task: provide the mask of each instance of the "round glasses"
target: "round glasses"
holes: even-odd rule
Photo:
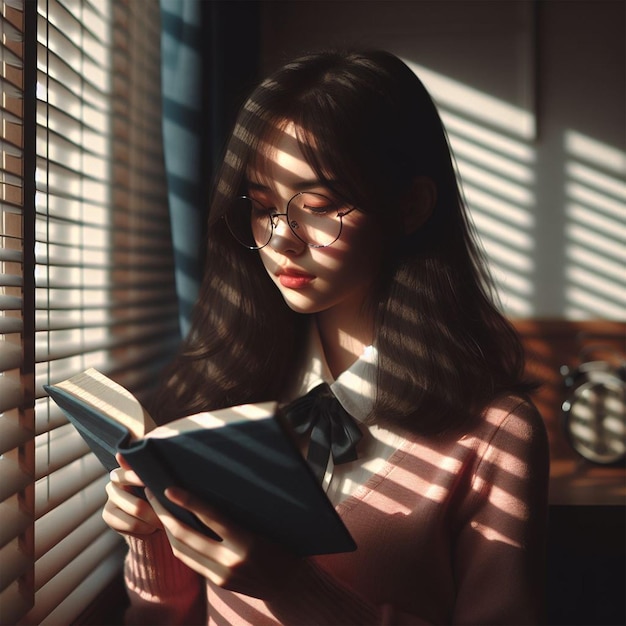
[[[280,217],[285,217],[287,225],[296,237],[310,247],[321,248],[329,246],[339,239],[342,229],[342,218],[356,208],[354,207],[346,208],[345,204],[318,193],[308,192],[300,192],[293,196],[287,204],[285,214],[265,207],[259,202],[247,196],[242,196],[234,200],[224,217],[229,230],[238,242],[247,248],[254,250],[261,249],[269,243]]]

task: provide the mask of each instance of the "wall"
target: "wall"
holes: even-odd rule
[[[263,3],[262,64],[267,71],[296,52],[332,45],[383,47],[401,56],[414,67],[439,104],[455,151],[468,202],[489,256],[507,314],[517,318],[624,319],[626,288],[623,269],[626,262],[626,186],[623,179],[626,169],[625,3],[621,0],[568,0],[487,2],[470,0],[287,2],[275,0]]]

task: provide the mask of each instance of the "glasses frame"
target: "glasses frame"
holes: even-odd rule
[[[293,227],[289,219],[289,208],[291,204],[296,198],[306,194],[318,196],[332,202],[334,201],[324,194],[316,192],[306,191],[301,191],[293,195],[288,202],[283,213],[277,212],[272,212],[268,209],[259,201],[246,195],[237,196],[234,200],[248,200],[253,203],[257,204],[267,211],[271,227],[271,233],[266,243],[261,246],[250,246],[242,242],[237,236],[231,227],[228,222],[228,212],[222,216],[230,233],[237,242],[245,248],[251,250],[260,250],[267,246],[271,241],[277,226],[277,218],[284,217],[287,225],[296,238],[309,247],[317,249],[331,246],[340,238],[343,227],[343,217],[356,209],[355,205],[345,211],[338,211],[336,217],[339,218],[339,231],[336,237],[330,243],[324,244],[313,244],[307,241],[300,236]]]

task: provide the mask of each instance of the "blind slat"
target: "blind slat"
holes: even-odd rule
[[[51,315],[48,319],[42,320],[35,330],[39,332],[50,332],[101,328],[111,332],[124,327],[140,327],[145,324],[160,323],[163,331],[171,332],[175,331],[175,325],[171,320],[177,309],[176,303],[172,303],[166,308],[154,310],[153,305],[158,305],[158,300],[143,300],[135,303],[130,307],[118,307],[114,318],[102,311],[93,321],[87,320],[81,324],[73,319],[71,310],[65,312],[57,311],[58,315]]]
[[[118,538],[109,533],[99,539],[91,548],[79,556],[67,570],[58,575],[36,595],[36,607],[25,618],[27,624],[37,624],[53,626],[60,624],[69,624],[88,607],[97,595],[120,571],[124,550]]]
[[[86,577],[80,581],[79,585],[67,596],[62,601],[47,618],[46,623],[50,625],[59,624],[69,624],[72,617],[83,612],[97,597],[100,592],[119,575],[125,551],[124,546],[120,545],[106,555],[105,560],[99,560],[96,568],[88,572]]]
[[[0,102],[0,118],[4,119],[5,123],[20,126],[22,125],[22,121],[21,117],[17,116],[4,105],[4,103]]]
[[[2,607],[2,623],[7,624],[17,624],[22,616],[25,614],[32,605],[30,601],[25,595],[23,591],[23,586],[17,577],[10,586],[0,592],[0,607]]]
[[[122,551],[120,545],[120,539],[111,532],[101,536],[92,546],[73,560],[72,565],[64,570],[35,594],[35,608],[25,616],[25,624],[47,624],[51,625],[72,623],[72,618],[56,621],[63,612],[76,618],[86,606],[84,598],[80,598],[78,591],[81,584],[90,574],[94,573],[94,569],[98,564],[105,563],[117,573],[121,567]],[[101,578],[98,582],[100,589],[103,589]]]
[[[23,34],[21,26],[17,23],[14,23],[10,18],[11,13],[7,13],[7,15],[0,15],[0,27],[2,28],[2,32],[9,41],[18,42],[23,42]],[[23,11],[23,0],[5,0],[6,5],[19,12]]]
[[[0,95],[7,98],[11,99],[20,100],[22,99],[22,91],[19,85],[17,85],[12,82],[5,76],[0,76]]]
[[[23,258],[23,253],[21,249],[2,248],[0,251],[0,262],[21,263]]]
[[[62,468],[36,483],[35,488],[35,518],[38,519],[68,500],[74,495],[102,476],[106,472],[95,456],[90,454],[82,457],[76,461]]]
[[[74,428],[68,425],[67,429],[62,427],[54,430],[54,441],[49,441],[47,436],[44,440],[43,444],[36,445],[36,449],[43,445],[49,448],[46,454],[42,454],[36,455],[37,459],[35,475],[35,479],[40,479],[69,465],[89,453],[89,449],[82,438]]]
[[[63,427],[69,426],[66,418],[60,408],[50,403],[46,397],[37,403],[38,407],[36,411],[35,430],[35,436],[37,437],[44,434]]]
[[[2,564],[2,568],[0,568],[0,592],[5,589],[16,579],[23,575],[28,569],[30,565],[28,555],[21,550],[17,539],[13,539],[12,541],[0,549],[0,561]]]
[[[21,58],[16,55],[10,48],[4,45],[0,44],[0,63],[5,63],[21,70],[22,66],[22,62]],[[4,24],[1,25],[4,26]]]
[[[17,379],[1,376],[0,377],[0,413],[4,413],[12,409],[21,405],[23,398],[23,392],[19,382]],[[16,426],[20,428],[22,426]]]
[[[23,283],[22,274],[16,275],[4,274],[0,274],[0,287],[21,287]]]
[[[74,530],[65,536],[41,557],[36,563],[35,592],[39,590],[61,572],[103,535],[113,533],[102,519],[100,511],[98,511],[81,524],[74,522]],[[122,539],[114,535],[117,543]]]
[[[104,476],[89,485],[84,489],[67,500],[66,506],[61,509],[53,511],[37,520],[35,540],[35,559],[39,558],[50,550],[67,536],[67,529],[81,524],[95,513],[99,512],[106,500],[105,486],[108,481],[108,477]]]
[[[0,502],[4,502],[22,490],[32,482],[33,477],[23,470],[18,459],[15,450],[4,454],[0,458],[0,476],[2,476],[0,483]]]
[[[21,318],[10,317],[5,315],[0,317],[0,334],[10,334],[21,333],[23,329],[23,323]]]
[[[22,508],[18,500],[17,496],[13,496],[0,504],[0,518],[3,522],[0,526],[0,547],[7,545],[13,538],[17,537],[26,530],[32,521],[31,516],[26,513]]]
[[[10,370],[19,369],[22,363],[22,349],[21,345],[11,343],[7,341],[2,341],[0,344],[0,372],[4,372]]]
[[[143,327],[137,327],[137,334],[125,335],[118,337],[108,335],[101,339],[82,339],[78,347],[75,341],[71,346],[64,340],[52,344],[48,344],[37,350],[35,358],[37,363],[41,363],[60,360],[81,354],[105,351],[113,351],[132,346],[142,346],[163,338],[163,330],[173,330],[174,325],[171,321],[169,325],[147,325]],[[87,334],[79,329],[77,333],[83,336]],[[167,340],[157,351],[168,344]]]
[[[0,455],[4,454],[9,451],[22,445],[26,442],[32,439],[32,433],[23,428],[19,423],[15,416],[10,414],[8,411],[4,414],[0,415]],[[0,515],[0,520],[4,522],[4,518]],[[18,393],[22,392],[18,387]]]
[[[0,294],[0,310],[8,311],[11,310],[17,311],[21,311],[22,307],[22,297],[4,295]]]

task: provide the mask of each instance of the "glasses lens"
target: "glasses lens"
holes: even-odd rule
[[[240,197],[235,200],[229,209],[225,216],[227,225],[232,234],[238,242],[247,247],[253,249],[257,249],[266,245],[270,240],[272,233],[271,221],[269,212],[259,203],[247,197]]]
[[[303,241],[312,246],[325,247],[335,242],[340,235],[342,224],[339,215],[342,205],[338,202],[320,194],[306,192],[294,195],[287,208],[287,218],[292,231]]]

